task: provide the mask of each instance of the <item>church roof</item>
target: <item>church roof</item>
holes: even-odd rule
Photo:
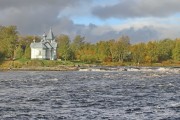
[[[52,29],[50,29],[49,33],[47,35],[46,39],[49,40],[54,40],[55,39],[54,35],[52,31]]]
[[[31,43],[30,47],[33,48],[37,48],[50,49],[54,48],[55,50],[57,48],[57,44],[55,40],[55,38],[53,34],[52,30],[51,28],[47,36],[46,35],[44,32],[43,37],[41,41],[39,42],[35,42],[35,39],[33,43]]]
[[[57,43],[55,42],[50,43],[48,42],[41,42],[37,43],[31,43],[31,46],[30,44],[31,48],[45,48],[46,49],[57,48]]]

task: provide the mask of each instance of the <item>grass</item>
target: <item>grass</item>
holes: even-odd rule
[[[131,62],[97,62],[93,63],[78,61],[68,61],[54,60],[56,61],[48,60],[33,60],[22,58],[21,59],[17,59],[13,61],[7,60],[3,61],[0,65],[1,70],[2,69],[19,68],[37,67],[57,67],[62,65],[63,66],[94,66],[153,66],[155,67],[160,66],[158,67],[167,66],[180,67],[180,61],[174,61],[172,60],[168,61],[164,61],[161,63],[148,63],[138,64]]]

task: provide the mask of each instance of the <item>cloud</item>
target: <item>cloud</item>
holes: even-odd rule
[[[180,4],[179,0],[158,0],[160,1],[152,0],[112,0],[115,1],[120,1],[109,4],[109,0],[98,0],[100,1],[92,0],[0,0],[0,25],[16,25],[20,34],[25,35],[42,35],[43,33],[48,31],[51,26],[55,34],[56,35],[65,34],[69,35],[72,40],[75,35],[81,35],[85,37],[87,42],[91,42],[94,43],[100,40],[105,40],[116,39],[122,35],[128,35],[133,43],[141,42],[156,39],[162,39],[168,37],[174,38],[176,37],[180,37],[179,31],[180,31],[179,19],[174,17],[162,18],[161,17],[170,16],[179,12],[180,8],[179,6]],[[114,18],[134,18],[132,19],[123,19],[127,22],[116,24],[106,24],[106,20],[103,19]],[[100,25],[95,25],[95,23],[102,22]],[[72,21],[76,18],[79,18],[78,21]],[[95,4],[91,1],[96,1],[96,4]],[[102,18],[101,20],[95,16]],[[85,18],[84,21],[80,18]],[[160,17],[159,19],[153,17]],[[116,19],[120,21],[122,19]],[[93,17],[92,13],[95,15]],[[84,22],[84,24],[81,23]]]
[[[104,40],[117,39],[121,36],[124,35],[129,37],[131,42],[132,43],[147,42],[148,40],[152,40],[160,38],[159,37],[159,32],[154,28],[150,26],[144,26],[144,27],[137,29],[133,27],[128,28],[119,30],[114,30],[112,29],[108,31],[108,30],[102,34],[97,35],[93,35],[92,32],[88,35],[92,35],[91,36],[95,41],[92,42],[97,42],[99,40]],[[93,38],[92,36],[96,36],[96,39],[95,37]]]
[[[180,1],[178,0],[121,0],[120,2],[114,5],[98,6],[95,7],[92,13],[102,19],[115,18],[130,18],[147,17],[165,17],[170,16],[176,14],[180,12]]]
[[[138,20],[131,23],[129,22],[126,24],[121,25],[117,26],[102,25],[102,26],[97,25],[93,24],[86,25],[80,24],[76,24],[71,20],[67,18],[60,18],[59,22],[58,23],[53,29],[53,31],[57,34],[55,35],[59,35],[59,33],[69,35],[72,40],[76,35],[86,36],[85,37],[87,42],[95,43],[101,40],[107,40],[114,39],[118,39],[120,36],[125,35],[129,36],[131,43],[147,42],[150,40],[158,40],[168,38],[174,39],[175,38],[180,37],[179,30],[180,32],[180,25],[172,24],[169,25],[165,24],[159,24],[159,22],[150,22],[149,23],[147,19],[146,22],[143,22]],[[151,19],[149,19],[149,21],[151,21]]]
[[[160,38],[160,34],[158,30],[156,30],[156,28],[152,26],[142,26],[138,28],[136,27],[137,25],[135,27],[127,26],[123,28],[124,27],[119,26],[120,28],[121,29],[115,28],[112,26],[98,26],[94,24],[85,25],[81,24],[76,24],[71,20],[70,20],[67,18],[61,18],[58,24],[53,29],[54,32],[58,34],[59,33],[64,34],[68,34],[72,40],[76,35],[78,35],[85,36],[86,40],[85,38],[86,42],[88,42],[95,43],[101,40],[119,39],[117,38],[121,37],[119,36],[126,35],[130,37],[131,43],[146,42],[149,40],[159,39]]]
[[[150,40],[155,40],[159,39],[159,35],[160,33],[154,28],[150,26],[145,26],[139,29],[138,29],[132,27],[127,29],[125,29],[119,32],[121,33],[118,34],[122,35],[126,35],[130,37],[131,43],[146,42]]]
[[[64,9],[68,8],[72,8],[78,7],[82,0],[75,0],[77,1],[71,0],[26,0],[0,0],[0,24],[3,25],[16,25],[21,34],[38,34],[43,31],[50,28],[51,26],[55,26],[58,22],[59,21],[58,16]]]
[[[52,8],[57,8],[57,6],[59,10],[60,9],[64,8],[68,6],[71,7],[76,5],[80,3],[78,2],[81,0],[75,0],[77,1],[71,0],[0,0],[0,7],[1,11],[3,9],[7,9],[12,7],[17,8],[36,8],[31,10],[33,10],[41,8],[45,8],[48,7],[47,9],[51,7]]]

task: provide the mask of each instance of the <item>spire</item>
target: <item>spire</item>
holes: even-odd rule
[[[43,35],[42,34],[43,37],[41,41],[42,42],[46,41],[46,36],[47,38],[45,31]]]
[[[34,36],[33,42],[35,43],[36,41],[36,37]]]
[[[54,35],[52,31],[52,28],[50,28],[50,30],[46,38],[48,40],[54,40],[55,39]]]

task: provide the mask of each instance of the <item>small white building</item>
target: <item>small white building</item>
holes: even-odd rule
[[[57,41],[56,43],[55,38],[51,29],[50,29],[49,33],[47,35],[44,33],[42,38],[40,42],[36,42],[34,39],[33,44],[32,42],[30,46],[31,48],[31,59],[41,59],[52,60],[56,60],[57,58],[57,52],[56,54],[57,46]]]

